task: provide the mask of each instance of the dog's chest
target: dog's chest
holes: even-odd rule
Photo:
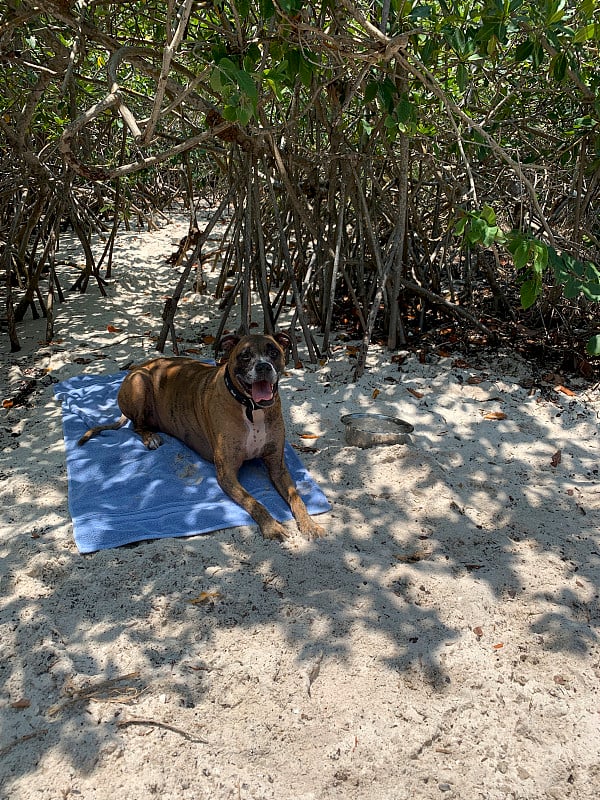
[[[253,423],[245,417],[246,435],[245,447],[246,453],[246,459],[256,458],[262,455],[264,449],[268,439],[268,430],[265,421],[265,416],[264,412],[258,410],[253,412]]]

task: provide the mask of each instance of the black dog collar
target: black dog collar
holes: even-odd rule
[[[251,397],[239,391],[232,380],[227,366],[224,375],[225,385],[234,399],[246,407],[246,415],[249,421],[253,424],[253,411],[262,409],[273,404],[273,400],[261,405],[256,404]],[[273,390],[273,398],[275,398],[279,387],[275,383]]]

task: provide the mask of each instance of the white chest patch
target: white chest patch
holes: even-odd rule
[[[254,411],[253,416],[254,422],[252,423],[246,419],[246,427],[247,431],[246,440],[246,458],[249,459],[259,457],[263,451],[267,441],[267,433],[264,416],[264,412],[260,411]]]

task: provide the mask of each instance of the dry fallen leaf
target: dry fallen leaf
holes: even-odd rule
[[[493,649],[498,650],[504,647],[503,643],[498,643],[494,645],[493,644]]]
[[[555,387],[555,391],[560,392],[570,397],[575,397],[576,395],[577,394],[568,388],[562,385],[558,385],[556,386]]]
[[[14,405],[14,401],[11,399],[4,399],[2,403],[3,408],[8,409],[12,408]]]
[[[119,333],[123,330],[121,329],[116,327],[110,324],[108,325],[107,326],[107,331],[111,333]]]
[[[432,551],[421,550],[417,550],[413,552],[408,554],[395,554],[394,557],[396,560],[402,563],[414,563],[428,558],[432,555]]]
[[[558,674],[554,675],[553,679],[555,684],[560,685],[564,685],[567,683],[567,679],[563,676]]]
[[[195,598],[189,600],[190,603],[199,605],[209,603],[222,598],[222,594],[217,591],[203,591]]]
[[[315,439],[319,438],[319,434],[307,433],[298,434],[301,439]]]
[[[560,450],[555,452],[551,459],[551,466],[553,467],[557,467],[561,462],[561,452]]]
[[[292,447],[302,453],[311,454],[313,454],[319,452],[318,448],[312,447],[300,446],[293,443],[292,442]]]
[[[11,708],[16,709],[25,709],[29,708],[31,704],[30,699],[22,698],[10,704]]]
[[[470,376],[467,380],[467,384],[472,385],[477,385],[483,382],[483,377],[479,376]]]
[[[474,634],[480,639],[483,635],[483,630],[481,626],[477,626],[472,629]]]
[[[483,418],[489,420],[502,420],[507,419],[507,415],[504,412],[496,411],[485,413]]]
[[[321,651],[314,661],[312,665],[310,665],[305,675],[305,683],[307,694],[311,697],[311,689],[312,685],[317,678],[318,677],[323,659],[324,653]]]
[[[410,394],[414,396],[415,398],[420,399],[424,397],[424,394],[416,390],[409,387],[408,386],[407,390]]]
[[[372,393],[372,399],[376,399],[380,393],[380,390],[378,389],[374,389]]]

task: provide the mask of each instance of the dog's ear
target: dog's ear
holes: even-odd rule
[[[273,337],[286,352],[291,346],[292,342],[291,338],[287,333],[283,332],[278,332],[273,335]]]
[[[219,344],[219,349],[221,349],[228,354],[237,344],[241,338],[238,334],[226,334],[220,339]]]
[[[219,341],[217,349],[216,347],[215,355],[221,349],[224,353],[219,362],[221,364],[225,363],[229,358],[231,352],[240,340],[240,336],[236,334],[225,334]]]

